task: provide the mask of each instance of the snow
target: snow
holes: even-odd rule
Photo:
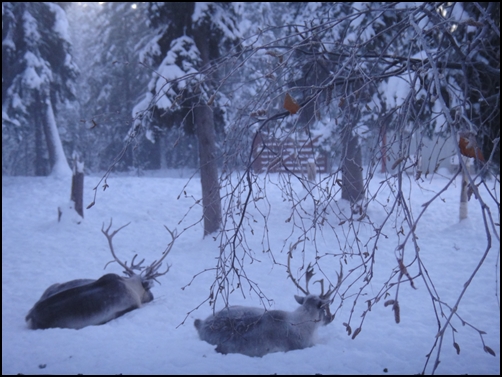
[[[67,41],[71,40],[70,39],[69,34],[69,26],[66,14],[64,10],[58,5],[54,3],[47,3],[47,5],[54,14],[55,16],[55,22],[53,26],[53,30],[58,33],[61,38]]]
[[[51,143],[54,147],[55,159],[54,165],[52,168],[50,175],[57,179],[61,179],[67,181],[69,180],[72,174],[71,170],[69,166],[63,149],[55,119],[53,110],[51,102],[48,97],[45,102],[46,102],[47,110],[46,114],[47,118],[47,124],[50,130],[50,134],[46,137],[54,138]]]
[[[193,74],[198,72],[193,68],[193,64],[199,57],[199,53],[192,39],[186,36],[182,36],[174,40],[171,44],[171,48],[167,53],[165,57],[157,69],[158,77],[153,78],[150,87],[155,83],[155,93],[159,95],[156,105],[159,109],[168,109],[172,108],[173,104],[171,100],[176,94],[172,87],[172,82],[176,82],[177,88],[182,89],[186,88],[187,84],[186,79],[177,80],[189,74]],[[182,67],[179,67],[178,62],[182,56]],[[136,107],[133,111],[137,111]]]
[[[26,63],[26,68],[23,73],[23,81],[26,86],[31,89],[38,89],[45,83],[48,78],[48,76],[51,77],[51,72],[44,68],[44,62],[31,52],[27,51],[24,56]],[[37,69],[41,72],[42,77],[39,76]]]
[[[196,2],[195,5],[194,11],[192,15],[192,21],[193,23],[197,23],[200,19],[203,19],[206,14],[209,10],[208,3],[204,2]]]
[[[148,107],[152,99],[152,95],[150,92],[146,92],[144,98],[139,101],[133,108],[132,113],[133,118],[137,118],[138,114],[146,110]]]
[[[469,15],[464,11],[462,3],[454,3],[451,12],[451,17],[454,21],[459,22],[465,21],[469,19]],[[468,27],[468,33],[476,29],[474,28]]]
[[[38,28],[36,19],[27,11],[26,10],[23,14],[23,26],[25,35],[27,40],[33,43],[37,42],[40,38],[40,35],[38,31]]]
[[[16,46],[12,38],[10,30],[9,33],[2,42],[2,47],[6,52],[8,49],[15,50],[16,50]]]
[[[85,219],[79,226],[64,214],[61,223],[57,222],[57,205],[69,199],[70,183],[50,177],[2,177],[2,374],[46,374],[274,374],[382,374],[386,367],[389,374],[414,374],[422,371],[426,356],[434,343],[437,326],[427,289],[419,278],[415,280],[416,290],[402,284],[400,293],[401,322],[396,325],[391,308],[379,303],[367,314],[361,333],[353,340],[348,336],[343,325],[350,315],[351,299],[347,300],[330,325],[320,328],[317,345],[311,348],[253,358],[238,354],[222,355],[215,352],[213,346],[199,340],[192,321],[197,318],[204,319],[212,313],[208,303],[200,305],[208,296],[215,272],[208,271],[191,280],[196,274],[215,266],[220,244],[211,237],[202,238],[202,224],[189,227],[200,218],[200,205],[189,211],[201,194],[198,178],[188,182],[175,170],[140,177],[112,176],[105,192],[98,186],[96,205],[85,212]],[[171,238],[162,225],[176,229],[180,235],[167,259],[172,268],[152,289],[155,299],[141,308],[100,326],[91,326],[78,330],[62,329],[28,330],[24,317],[46,288],[53,284],[80,278],[98,278],[107,272],[122,273],[115,263],[102,270],[111,257],[101,226],[109,221],[113,217],[113,230],[131,221],[114,239],[115,251],[129,262],[135,253],[150,263],[159,257]],[[484,252],[486,241],[479,205],[472,199],[469,203],[469,218],[458,223],[459,179],[430,206],[417,228],[422,259],[441,299],[453,304]],[[450,331],[445,337],[438,373],[500,374],[500,330],[498,240],[493,238],[493,247],[459,305],[458,313],[462,318],[486,333],[483,337],[486,344],[496,352],[496,357],[485,353],[478,333],[455,318],[452,323],[456,327],[455,339],[462,351],[457,356]],[[254,234],[247,232],[247,241],[254,252],[255,263],[246,265],[246,272],[274,302],[272,308],[292,311],[297,307],[293,295],[298,293],[286,276],[284,265],[273,265],[269,253],[263,253],[261,217],[255,212]],[[276,185],[280,175],[272,174],[267,186],[267,199],[271,207],[267,233],[274,256],[281,264],[287,260],[283,249],[286,237],[291,233],[291,224],[285,221],[291,214],[291,206],[282,197]],[[369,289],[377,292],[395,265],[394,250],[401,239],[391,227],[382,229],[388,238],[379,245],[376,269],[377,273]],[[437,176],[422,183],[422,190],[411,181],[411,210],[417,213],[428,200],[446,184],[448,177]],[[338,244],[331,228],[326,228],[315,240],[320,248],[330,252],[337,250]],[[231,304],[262,307],[256,294],[250,293],[244,287],[245,299],[238,290],[231,295]],[[84,206],[93,201],[94,188],[101,177],[85,176]],[[376,204],[368,209],[373,221],[380,221],[387,215]],[[376,199],[386,202],[390,187],[382,186]],[[349,228],[347,223],[336,228],[338,237],[343,237]],[[374,193],[382,176],[376,178],[369,188]],[[360,322],[360,311],[356,311],[353,329]],[[359,237],[366,237],[362,224]],[[492,213],[497,214],[499,209],[491,207]],[[301,186],[292,183],[300,193]]]
[[[404,78],[400,76],[393,76],[384,81],[380,85],[380,91],[384,100],[386,101],[388,108],[392,108],[400,106],[403,104],[410,91],[410,83]]]
[[[17,127],[21,125],[19,121],[17,119],[13,119],[9,117],[8,113],[2,109],[2,128],[5,127],[4,122],[7,123],[11,123]],[[20,101],[19,96],[15,95],[12,102],[13,102],[13,106],[15,109],[18,105],[21,109],[23,109],[22,105],[22,101]]]

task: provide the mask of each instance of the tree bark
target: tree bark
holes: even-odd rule
[[[342,173],[342,198],[348,200],[352,205],[363,199],[365,194],[364,186],[362,176],[362,153],[361,148],[358,142],[358,136],[353,133],[352,127],[348,126],[344,132],[343,139],[343,144],[344,148],[342,166],[343,166]]]
[[[51,173],[49,174],[61,177],[69,177],[71,174],[71,170],[68,164],[63,148],[56,123],[53,109],[49,93],[48,92],[43,102],[44,112],[43,126],[49,158]]]
[[[387,148],[387,138],[386,125],[382,124],[380,129],[381,143],[381,173],[386,173],[387,171],[387,152],[386,154]]]
[[[83,218],[84,217],[83,210],[83,197],[84,175],[84,163],[80,161],[80,158],[75,156],[74,161],[73,173],[72,178],[71,199],[74,203],[74,208],[77,213]]]
[[[462,171],[461,173],[462,177],[461,190],[460,202],[459,213],[459,219],[460,221],[468,217],[468,183],[469,185],[468,173],[462,167]],[[464,160],[466,165],[467,167],[467,159]],[[461,163],[460,166],[462,166]]]
[[[204,236],[212,233],[218,230],[221,224],[221,202],[219,181],[216,157],[216,142],[213,112],[211,108],[204,102],[201,95],[199,98],[199,103],[194,104],[194,117],[199,146],[199,162],[201,179],[203,202],[204,232]],[[210,65],[210,46],[208,39],[211,31],[208,23],[204,22],[193,30],[194,41],[200,53],[201,63],[201,69]]]
[[[47,176],[49,172],[47,168],[46,152],[45,148],[46,144],[44,139],[45,125],[43,109],[43,102],[40,95],[38,90],[34,92],[34,103],[32,106],[31,113],[32,111],[35,130],[35,156],[34,167],[36,176]]]
[[[221,224],[221,202],[217,163],[215,155],[215,133],[214,128],[213,113],[210,107],[205,104],[201,104],[194,107],[194,114],[199,147],[199,159],[201,179],[204,223],[204,236],[212,233],[219,229]]]

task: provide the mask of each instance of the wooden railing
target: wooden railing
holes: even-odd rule
[[[316,173],[325,173],[329,171],[327,153],[316,153],[316,148],[319,137],[313,138],[296,138],[290,137],[286,139],[278,139],[262,135],[258,135],[253,146],[253,155],[255,159],[253,165],[254,171],[258,173],[266,171],[269,172],[289,172],[307,174],[309,170],[309,165],[312,170],[312,162],[315,162]]]

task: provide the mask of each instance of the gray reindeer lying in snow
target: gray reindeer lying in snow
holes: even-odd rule
[[[199,335],[200,339],[217,346],[216,351],[223,354],[232,353],[239,353],[254,357],[260,357],[273,352],[283,352],[310,347],[314,345],[316,331],[319,326],[328,324],[334,319],[329,310],[330,297],[336,288],[320,295],[309,294],[308,289],[304,290],[291,275],[288,256],[288,273],[294,283],[306,296],[295,296],[296,301],[302,306],[292,312],[240,306],[232,306],[225,308],[204,320],[196,319],[194,323]],[[306,275],[306,287],[313,274],[313,268],[309,265]],[[321,286],[323,289],[323,281],[321,280]],[[342,278],[339,274],[339,283]]]
[[[47,289],[26,316],[26,321],[30,329],[65,328],[79,329],[91,325],[99,325],[105,323],[139,307],[153,300],[153,295],[150,291],[156,278],[165,274],[169,271],[169,266],[163,274],[158,272],[164,259],[170,251],[177,236],[166,227],[171,236],[172,240],[164,252],[162,257],[144,269],[140,266],[144,260],[134,265],[135,256],[131,262],[131,266],[127,266],[127,262],[123,263],[117,258],[112,245],[112,237],[129,224],[124,225],[110,234],[109,231],[112,225],[112,221],[105,231],[103,225],[102,231],[108,241],[113,258],[125,269],[124,273],[129,277],[125,277],[114,274],[107,274],[96,280],[90,279],[79,279],[60,284],[54,284]],[[138,276],[133,270],[142,270]]]

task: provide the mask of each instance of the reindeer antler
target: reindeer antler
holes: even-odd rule
[[[111,261],[105,265],[105,269],[109,263],[116,261],[120,265],[125,269],[124,273],[131,277],[134,275],[134,270],[141,271],[142,279],[144,281],[150,281],[154,280],[158,282],[157,277],[165,275],[169,271],[170,267],[169,264],[165,272],[159,273],[158,271],[161,266],[163,261],[170,251],[177,236],[176,231],[172,231],[166,226],[164,226],[170,234],[172,239],[164,251],[162,256],[158,261],[154,261],[150,266],[144,267],[141,266],[144,261],[144,259],[135,264],[136,254],[133,258],[130,266],[127,266],[127,262],[124,263],[118,259],[114,251],[112,240],[115,235],[121,230],[130,224],[130,222],[118,228],[110,234],[110,229],[112,225],[112,218],[110,224],[106,230],[104,228],[104,222],[102,228],[102,233],[104,234],[108,241],[111,252],[115,260]]]
[[[337,282],[336,286],[331,285],[330,283],[330,287],[326,293],[324,291],[324,279],[317,280],[313,283],[320,283],[321,287],[321,292],[320,296],[322,299],[326,299],[330,298],[333,293],[338,290],[341,285],[343,278],[343,266],[340,261],[340,273],[337,272]]]
[[[340,273],[337,272],[337,283],[335,287],[330,284],[330,288],[325,294],[324,289],[324,279],[321,279],[314,282],[320,282],[321,288],[321,294],[319,297],[324,300],[330,300],[329,304],[333,303],[335,295],[332,293],[337,292],[341,285],[343,280],[343,266],[340,260]],[[326,305],[325,308],[326,312],[326,316],[329,318],[327,322],[328,323],[332,322],[334,318],[334,314],[331,314],[329,305]]]
[[[164,225],[165,229],[170,233],[172,240],[168,245],[163,253],[163,256],[157,261],[155,261],[143,271],[143,275],[145,280],[154,280],[159,283],[156,278],[165,275],[169,271],[170,267],[169,264],[165,272],[161,273],[157,272],[166,256],[168,255],[172,247],[177,236],[176,231],[171,231],[168,227]]]
[[[295,244],[290,246],[290,249],[288,253],[287,268],[288,275],[296,286],[306,295],[308,295],[309,291],[308,286],[310,281],[314,274],[314,270],[310,263],[309,264],[307,268],[305,277],[306,281],[306,289],[303,289],[295,278],[293,277],[290,266],[290,259],[292,259],[292,250],[297,246],[298,242]]]
[[[114,259],[114,261],[110,261],[105,265],[105,269],[111,263],[115,261],[126,270],[123,272],[130,276],[134,276],[134,270],[140,270],[144,268],[140,266],[144,261],[144,259],[136,264],[134,263],[137,253],[133,258],[131,262],[131,266],[129,267],[127,266],[127,262],[123,263],[123,262],[119,260],[114,251],[112,240],[115,235],[121,230],[130,224],[130,222],[120,227],[114,231],[110,234],[109,232],[112,225],[112,218],[108,227],[105,231],[104,226],[104,222],[101,230],[107,239],[109,244],[110,250]]]

